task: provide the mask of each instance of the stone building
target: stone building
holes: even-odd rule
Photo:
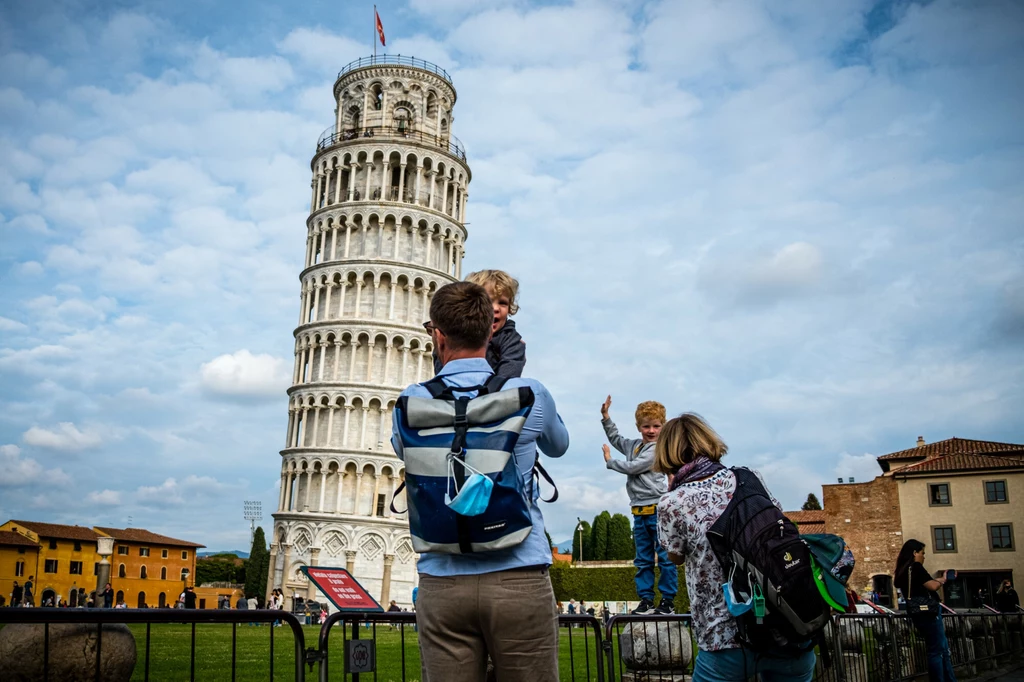
[[[878,592],[884,604],[892,601],[892,573],[897,555],[905,539],[912,538],[925,542],[927,555],[925,566],[932,572],[949,568],[959,571],[958,579],[947,584],[944,597],[949,606],[973,608],[992,603],[992,596],[1001,579],[1024,576],[1024,555],[1019,550],[1020,518],[1024,517],[1024,445],[953,438],[929,444],[919,437],[916,447],[878,457],[882,474],[868,483],[825,485],[823,491],[826,532],[844,536],[858,560],[850,584],[859,591],[870,590]]]
[[[317,598],[315,587],[304,578],[302,566],[345,566],[382,604],[394,599],[408,607],[417,577],[406,515],[390,511],[391,500],[404,477],[404,467],[390,446],[391,413],[397,397],[408,384],[433,377],[431,340],[423,328],[432,296],[438,287],[461,278],[467,193],[471,175],[463,146],[450,132],[456,92],[449,74],[434,64],[406,57],[383,56],[358,60],[342,68],[334,85],[335,123],[320,136],[312,161],[311,203],[306,232],[293,381],[289,392],[289,424],[282,459],[280,498],[271,541],[271,570],[267,588],[280,587],[287,597]],[[405,510],[404,495],[400,495],[395,509]]]

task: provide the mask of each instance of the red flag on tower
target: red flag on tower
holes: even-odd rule
[[[375,10],[376,30],[382,46],[386,46],[385,35],[382,23],[378,13],[377,14],[376,7]]]

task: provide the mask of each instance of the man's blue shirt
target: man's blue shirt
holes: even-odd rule
[[[420,573],[435,576],[470,575],[495,572],[524,566],[550,565],[552,560],[551,550],[545,537],[543,517],[538,504],[539,488],[530,483],[538,449],[549,457],[560,457],[567,451],[569,443],[568,433],[556,409],[555,402],[545,387],[537,380],[516,377],[508,379],[503,388],[531,387],[536,398],[514,451],[520,473],[527,482],[527,489],[534,488],[531,505],[532,531],[524,542],[509,549],[463,555],[425,553],[420,556],[417,567]],[[450,361],[438,373],[449,386],[466,387],[483,385],[494,372],[484,358],[470,358]],[[402,445],[398,436],[398,413],[393,414],[392,444],[398,457],[404,459]],[[430,398],[430,392],[418,383],[406,388],[401,395]]]

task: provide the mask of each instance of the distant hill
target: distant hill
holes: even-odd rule
[[[222,554],[230,554],[242,559],[249,559],[249,553],[241,550],[214,550],[212,551],[203,551],[197,552],[197,557],[202,558]]]
[[[565,541],[556,543],[559,553],[567,554],[571,553],[572,549],[573,540],[570,539]]]

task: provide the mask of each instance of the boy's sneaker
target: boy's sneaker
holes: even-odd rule
[[[653,613],[656,615],[669,615],[674,614],[674,605],[673,601],[666,599],[662,599],[658,606],[654,609]]]
[[[637,608],[632,611],[631,614],[636,615],[649,615],[655,612],[653,601],[642,599]]]

